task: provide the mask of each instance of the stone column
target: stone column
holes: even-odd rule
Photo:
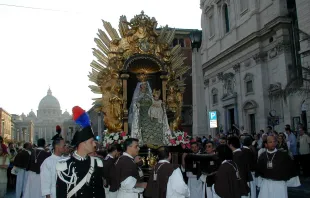
[[[98,131],[99,141],[101,144],[102,140],[102,136],[101,121],[102,119],[101,112],[98,112],[97,116],[98,114],[98,120],[97,118],[98,124],[98,130],[97,128]]]
[[[127,100],[127,79],[129,78],[129,74],[123,74],[121,75],[123,90],[123,128],[126,133],[128,133],[128,117]]]
[[[240,63],[237,63],[237,64],[233,66],[233,68],[235,72],[235,86],[236,90],[234,91],[238,94],[237,95],[235,106],[234,108],[235,112],[235,119],[236,123],[235,124],[239,126],[239,127],[244,126],[243,117],[242,103],[243,104],[242,98],[243,96],[242,89],[241,85],[242,87],[244,84],[241,78],[240,71]]]
[[[207,135],[207,122],[205,110],[205,106],[206,106],[204,98],[204,91],[203,74],[201,60],[200,50],[193,49],[192,56],[192,72],[193,104],[193,136],[200,136]]]

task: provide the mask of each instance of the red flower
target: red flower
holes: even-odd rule
[[[188,133],[186,132],[184,132],[184,138],[187,137]]]
[[[186,148],[190,149],[191,147],[189,143],[187,143],[186,146]]]
[[[185,149],[185,145],[183,144],[181,144],[182,148]]]
[[[182,136],[180,134],[180,137],[179,135],[177,139],[180,141],[182,140]]]
[[[190,142],[196,142],[196,139],[194,137],[193,140],[192,138]]]
[[[124,131],[119,135],[122,137],[126,136],[126,132]]]
[[[175,139],[171,139],[168,141],[172,144],[176,144],[176,143]]]

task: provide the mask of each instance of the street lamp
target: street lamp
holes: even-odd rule
[[[200,30],[195,30],[190,33],[190,37],[192,49],[196,48],[197,50],[198,52],[198,50],[201,46],[202,40],[202,31]]]

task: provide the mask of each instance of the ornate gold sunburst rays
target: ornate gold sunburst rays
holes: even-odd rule
[[[185,88],[185,80],[184,75],[190,68],[184,65],[184,57],[180,46],[178,45],[171,49],[170,47],[175,35],[175,30],[171,29],[166,26],[160,29],[161,30],[156,32],[157,22],[154,18],[150,18],[142,12],[128,22],[126,16],[121,16],[119,22],[119,30],[114,29],[110,23],[103,20],[104,30],[98,29],[97,37],[94,40],[98,48],[93,48],[93,55],[97,58],[90,65],[92,69],[88,76],[91,82],[97,84],[89,86],[92,91],[97,94],[102,94],[102,98],[96,98],[94,103],[100,106],[98,109],[104,112],[105,116],[105,123],[109,131],[117,131],[122,130],[122,116],[120,108],[124,101],[122,96],[120,75],[124,69],[124,64],[127,59],[138,54],[144,54],[155,57],[164,64],[168,74],[167,88],[175,91],[168,92],[167,99],[170,97],[170,103],[167,103],[168,108],[174,108],[177,104],[178,112],[181,112],[182,105],[182,101],[174,92],[182,94]],[[156,72],[159,68],[144,68],[144,66],[136,67],[137,71],[131,71],[139,73]],[[180,120],[180,115],[176,115],[175,120]]]

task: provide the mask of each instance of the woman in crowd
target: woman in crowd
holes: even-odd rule
[[[280,149],[287,151],[288,151],[288,147],[286,141],[286,136],[282,133],[280,133],[277,139],[278,143],[277,145],[277,149],[281,150]]]
[[[10,162],[7,150],[7,147],[2,143],[1,142],[0,151],[0,197],[4,197],[6,193],[7,189],[8,178],[7,177],[7,169],[9,165]]]

